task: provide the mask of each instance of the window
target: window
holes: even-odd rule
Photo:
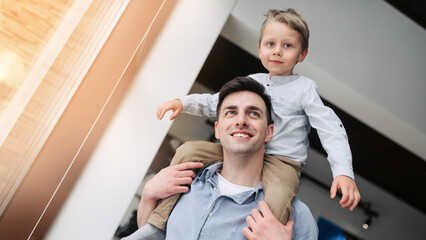
[[[16,217],[27,208],[33,210],[24,217],[31,223],[21,225],[24,229],[17,229],[25,238],[31,235],[57,190],[89,136],[118,85],[123,78],[131,79],[146,53],[139,47],[165,1],[95,0],[45,0],[41,1],[19,0],[0,0],[0,187],[1,239],[7,228],[9,219]],[[32,200],[42,202],[36,206],[25,206]],[[151,35],[155,36],[159,32],[160,22],[157,26]],[[167,14],[176,1],[169,1]],[[144,49],[148,48],[149,44],[145,40]],[[135,53],[139,54],[137,61],[133,57]],[[22,202],[22,198],[30,201]],[[132,5],[137,5],[130,11]]]

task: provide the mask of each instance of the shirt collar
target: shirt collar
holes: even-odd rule
[[[201,172],[198,174],[197,178],[198,178],[202,181],[206,181],[206,179],[211,179],[215,172],[216,172],[221,169],[222,169],[223,163],[224,162],[220,162],[215,164],[214,164],[206,168]]]
[[[244,203],[252,198],[254,198],[256,202],[258,202],[264,198],[263,195],[263,186],[261,181],[255,188],[254,190],[241,193],[236,195],[230,196],[234,201],[240,204]],[[221,168],[222,170],[223,162],[219,162],[206,168],[201,172],[199,173],[197,177],[201,181],[206,181],[210,180],[214,185],[217,185],[217,175],[215,175]],[[258,198],[262,197],[262,199]]]
[[[289,76],[274,76],[270,78],[268,73],[266,83],[268,83],[272,85],[283,85],[292,81],[296,80],[299,76],[298,74],[294,74]]]

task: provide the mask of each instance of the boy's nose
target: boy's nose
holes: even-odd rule
[[[282,52],[282,50],[280,46],[278,46],[274,48],[274,55],[278,55],[281,56]]]

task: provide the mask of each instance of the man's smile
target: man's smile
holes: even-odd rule
[[[243,131],[244,132],[238,131],[234,131],[236,132],[232,132],[231,135],[231,136],[239,138],[250,138],[254,135],[250,133],[251,132]]]

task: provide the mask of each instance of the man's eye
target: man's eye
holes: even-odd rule
[[[235,113],[235,111],[227,111],[225,114],[225,116],[232,115],[236,114]]]
[[[257,112],[252,112],[251,111],[250,116],[255,117],[260,117],[260,114]]]
[[[288,48],[292,47],[292,44],[286,43],[288,44],[284,44],[285,49],[286,48]]]
[[[274,44],[273,42],[267,42],[267,45],[271,47],[275,45]]]

